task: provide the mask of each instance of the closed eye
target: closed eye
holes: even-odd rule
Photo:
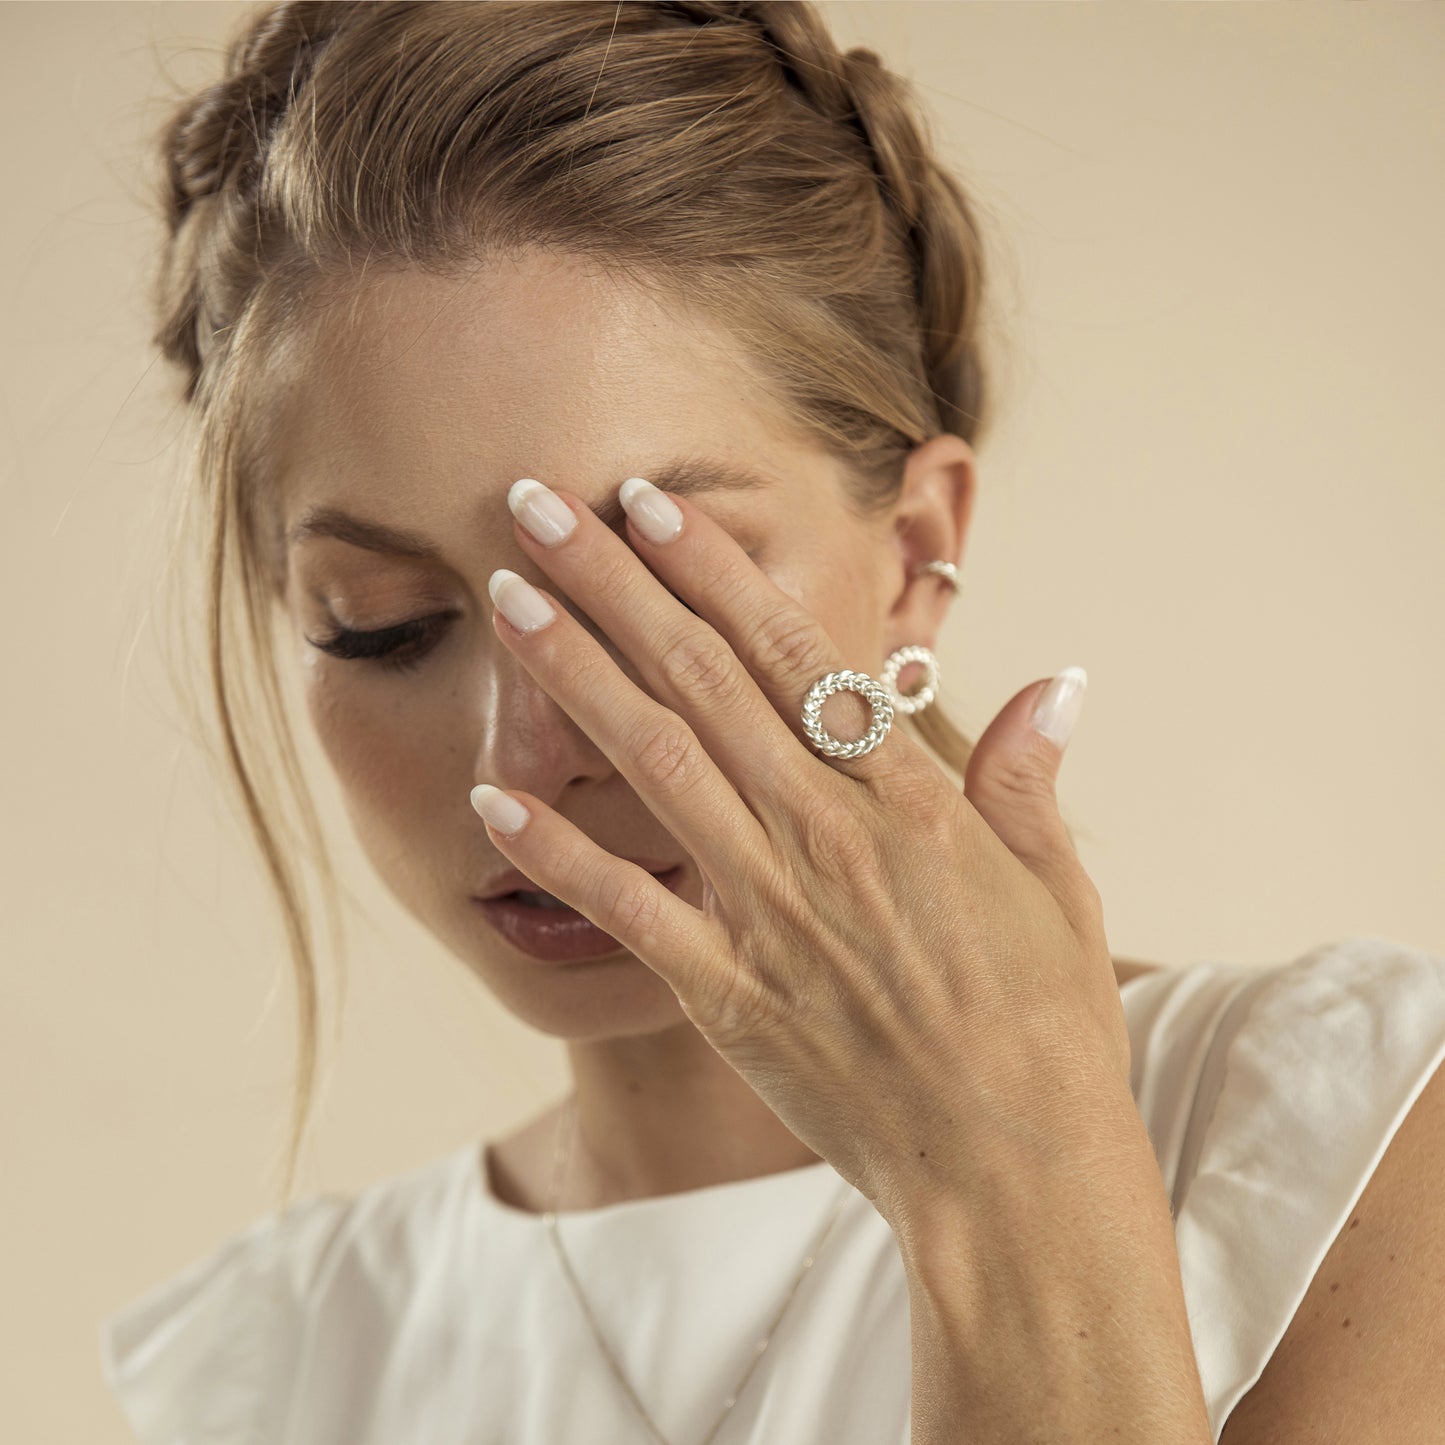
[[[305,639],[323,653],[342,660],[366,662],[387,671],[402,673],[411,671],[418,667],[439,643],[452,621],[461,614],[455,608],[446,612],[404,622],[384,629],[365,631],[345,628],[333,622],[331,633],[325,637]],[[702,615],[673,592],[675,599],[694,616]]]
[[[405,622],[382,630],[360,631],[335,625],[330,636],[306,639],[320,651],[340,659],[365,661],[389,671],[404,672],[415,669],[436,646],[451,620],[460,615],[457,610]]]

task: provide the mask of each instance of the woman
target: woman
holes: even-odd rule
[[[104,1368],[143,1441],[347,1442],[1164,1440],[1245,1444],[1309,1422],[1290,1412],[1342,1378],[1315,1294],[1345,1277],[1362,1316],[1409,1307],[1361,1271],[1362,1239],[1383,1247],[1443,1100],[1431,1079],[1445,1049],[1445,961],[1372,939],[1347,940],[1267,970],[1118,964],[1053,790],[1086,679],[1078,667],[1023,687],[973,745],[942,718],[933,653],[968,535],[989,398],[980,334],[985,249],[964,187],[937,163],[909,91],[866,50],[841,53],[807,4],[321,4],[267,6],[249,16],[219,83],[187,101],[164,135],[171,184],[159,338],[199,422],[198,476],[211,520],[213,662],[230,762],[291,925],[305,1044],[286,1205],[106,1321]],[[345,1198],[289,1198],[311,1081],[316,990],[308,930],[270,773],[258,763],[229,650],[235,600],[271,704],[278,695],[272,619],[366,852],[389,887],[525,1023],[567,1041],[574,1088],[526,1126]],[[1367,1232],[1342,1233],[1359,1200]]]

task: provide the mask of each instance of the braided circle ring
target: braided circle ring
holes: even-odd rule
[[[925,646],[905,646],[894,651],[887,660],[879,680],[882,685],[890,690],[896,708],[904,713],[911,714],[928,706],[933,700],[940,681],[938,661],[932,651]],[[896,685],[898,675],[902,668],[910,662],[924,663],[926,674],[922,684],[906,695],[898,693]]]
[[[802,708],[803,727],[819,752],[831,757],[853,758],[871,752],[886,736],[892,724],[894,704],[887,690],[868,674],[846,669],[827,674],[810,688]],[[850,743],[839,742],[820,723],[820,712],[827,697],[844,690],[856,691],[869,702],[873,715],[870,727],[862,737]]]

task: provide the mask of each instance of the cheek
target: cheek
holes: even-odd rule
[[[850,578],[847,568],[809,556],[794,556],[763,564],[760,568],[778,588],[803,606],[817,619],[839,650],[850,657],[868,654],[878,630],[870,596],[856,582],[857,573]]]
[[[434,738],[444,731],[434,717],[438,706],[425,687],[409,680],[384,682],[352,675],[362,664],[337,662],[322,658],[303,667],[303,692],[312,727],[344,793],[349,810],[359,822],[364,817],[385,820],[389,826],[401,827],[404,820],[426,815],[426,798],[438,788],[429,782],[442,772],[445,754]]]

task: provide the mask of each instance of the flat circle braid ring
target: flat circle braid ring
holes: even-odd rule
[[[868,754],[884,739],[892,724],[895,708],[886,687],[866,673],[844,669],[826,674],[810,688],[802,708],[802,720],[805,731],[817,750],[829,757],[852,758]],[[867,700],[872,710],[872,721],[866,733],[854,742],[844,743],[833,737],[820,723],[821,708],[828,697],[843,690],[855,691]]]

